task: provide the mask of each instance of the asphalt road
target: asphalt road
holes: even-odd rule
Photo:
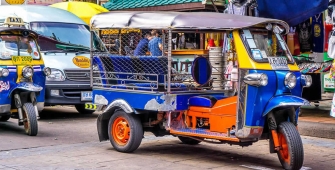
[[[17,126],[17,120],[13,119],[5,123],[0,123],[0,169],[39,169],[43,170],[50,169],[119,169],[183,169],[222,169],[226,170],[243,169],[252,169],[265,170],[282,169],[276,154],[269,154],[267,141],[260,141],[248,147],[231,146],[223,144],[221,145],[202,143],[196,146],[191,146],[183,144],[176,138],[169,136],[157,138],[147,132],[138,150],[131,154],[120,153],[115,151],[108,141],[103,142],[99,142],[96,129],[96,120],[97,114],[89,115],[79,115],[73,108],[64,107],[60,108],[47,108],[41,115],[41,119],[39,122],[39,131],[38,136],[34,137],[26,136],[22,127]],[[305,160],[303,169],[328,170],[334,169],[335,161],[335,140],[307,137],[302,136],[303,140],[305,153]]]

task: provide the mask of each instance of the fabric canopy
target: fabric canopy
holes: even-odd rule
[[[301,23],[311,17],[322,12],[328,8],[329,0],[257,0],[258,8],[260,17],[273,18],[282,20],[287,22],[290,26],[294,26]]]
[[[152,12],[134,11],[112,11],[114,12],[103,13],[95,15],[91,20],[91,24],[92,28],[98,29],[109,28],[129,28],[152,29],[165,29],[169,28],[174,29],[199,29],[226,30],[230,30],[240,28],[244,28],[260,24],[267,23],[275,23],[280,25],[284,27],[288,32],[288,25],[283,21],[272,19],[255,17],[234,15],[220,13],[202,12],[158,12],[150,11]]]

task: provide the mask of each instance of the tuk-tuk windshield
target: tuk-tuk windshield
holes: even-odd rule
[[[11,59],[13,55],[14,56],[32,56],[33,59],[40,59],[40,55],[36,44],[34,40],[30,37],[25,37],[17,35],[0,35],[0,59]]]
[[[34,22],[29,25],[31,25],[31,29],[41,35],[38,41],[42,52],[43,51],[56,50],[60,50],[60,46],[64,48],[65,46],[67,51],[77,51],[90,50],[90,45],[91,35],[88,26],[79,24],[64,23],[42,22]],[[94,33],[93,38],[93,48],[98,51],[105,51],[106,49],[101,41]]]
[[[244,40],[246,47],[249,51],[251,55],[252,58],[257,62],[270,62],[269,58],[272,57],[278,57],[285,58],[288,64],[289,63],[293,63],[294,61],[292,55],[291,55],[285,42],[279,33],[275,33],[271,31],[264,29],[257,29],[253,30],[243,30],[241,31],[242,39]]]

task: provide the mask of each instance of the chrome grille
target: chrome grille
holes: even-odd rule
[[[90,70],[88,69],[75,69],[71,70],[64,70],[65,75],[68,80],[77,81],[90,81]]]

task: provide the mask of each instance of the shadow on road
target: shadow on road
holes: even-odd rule
[[[179,141],[171,141],[171,144],[165,144],[152,146],[148,145],[143,145],[138,148],[133,154],[137,156],[146,155],[150,155],[157,158],[163,159],[172,157],[176,159],[174,162],[185,161],[185,158],[190,159],[197,159],[201,162],[205,163],[216,164],[236,165],[237,164],[241,166],[246,165],[259,164],[263,167],[278,169],[282,169],[279,161],[274,154],[274,157],[270,156],[262,157],[258,155],[251,155],[252,152],[248,151],[248,148],[244,148],[245,152],[240,149],[234,149],[224,144],[219,149],[210,145],[201,144],[194,146],[180,143]],[[115,151],[114,149],[110,149]],[[180,160],[177,159],[180,158]]]
[[[98,115],[94,113],[95,114],[81,114],[77,112],[75,108],[69,107],[45,107],[43,111],[40,114],[40,119],[43,120],[60,119],[65,119],[69,118],[73,119],[80,118],[97,118]]]

